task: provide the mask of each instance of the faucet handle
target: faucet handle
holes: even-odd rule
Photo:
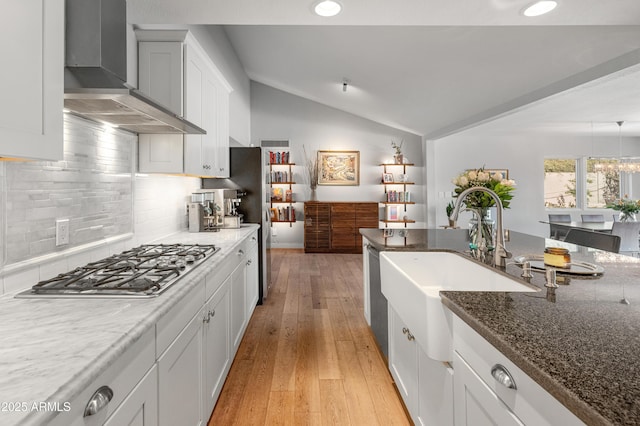
[[[531,265],[530,261],[524,261],[522,265],[522,272],[521,276],[524,278],[532,278],[533,276],[532,272],[531,271]]]
[[[556,270],[555,268],[551,268],[547,267],[545,272],[546,282],[545,287],[552,288],[558,288],[557,281]]]

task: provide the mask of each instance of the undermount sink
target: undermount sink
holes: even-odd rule
[[[381,285],[382,292],[430,358],[441,361],[452,361],[451,314],[441,303],[439,291],[519,292],[537,292],[537,288],[517,281],[454,253],[446,252],[381,252],[380,257]]]

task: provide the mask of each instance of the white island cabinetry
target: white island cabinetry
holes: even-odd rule
[[[430,424],[449,425],[453,424],[453,409],[452,405],[453,395],[453,388],[452,369],[445,363],[428,358],[409,328],[402,320],[393,307],[389,306],[388,312],[389,326],[389,368],[407,409],[416,425],[426,425]]]
[[[0,41],[0,52],[5,59],[5,64],[0,71],[0,87],[3,99],[0,103],[0,157],[15,157],[48,160],[61,160],[63,156],[63,88],[64,53],[64,0],[29,0],[14,2],[3,2],[0,24],[4,35]]]
[[[562,404],[442,303],[441,291],[453,292],[458,291],[531,292],[535,288],[521,287],[520,283],[455,254],[435,252],[388,252],[381,255],[382,290],[388,302],[389,348],[389,368],[405,404],[415,424],[429,424],[465,426],[500,425],[579,425],[584,424]],[[465,283],[473,276],[476,280],[473,290],[469,290]]]
[[[139,171],[145,173],[168,173],[183,174],[206,177],[229,177],[229,93],[233,90],[199,44],[187,30],[137,30],[136,35],[139,42],[139,82],[140,90],[207,131],[205,135],[139,135]]]
[[[520,369],[462,320],[454,314],[453,319],[454,369],[454,396],[455,426],[509,425],[561,425],[565,426],[584,425],[584,423]],[[495,369],[497,378],[508,373],[514,387],[508,387],[492,374]]]

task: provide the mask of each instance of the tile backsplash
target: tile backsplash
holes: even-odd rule
[[[34,284],[38,281],[136,245],[142,244],[187,228],[186,204],[192,192],[200,188],[200,179],[180,176],[148,175],[136,175],[137,136],[117,129],[105,129],[100,125],[69,115],[65,115],[64,160],[56,162],[0,162],[0,293],[14,291]],[[69,218],[70,237],[68,245],[55,246],[55,220]]]
[[[62,249],[67,249],[109,237],[133,232],[133,194],[135,135],[110,129],[105,129],[100,125],[69,116],[65,118],[64,138],[64,160],[56,162],[14,162],[6,164],[5,186],[6,190],[6,263],[10,264],[46,254]],[[57,219],[69,219],[70,236],[68,245],[56,247],[56,232],[55,227]]]

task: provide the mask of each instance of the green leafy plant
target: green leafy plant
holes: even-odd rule
[[[453,201],[451,201],[447,204],[446,209],[446,211],[447,217],[450,217],[453,212],[455,205]]]
[[[402,151],[401,151],[403,144],[404,140],[402,139],[399,144],[396,144],[396,142],[392,140],[391,143],[392,148],[395,149],[395,154],[398,155],[402,154]]]
[[[625,195],[622,199],[618,199],[613,203],[606,205],[606,207],[618,211],[622,212],[624,215],[628,216],[640,212],[640,200],[632,200],[628,198],[628,195]]]

